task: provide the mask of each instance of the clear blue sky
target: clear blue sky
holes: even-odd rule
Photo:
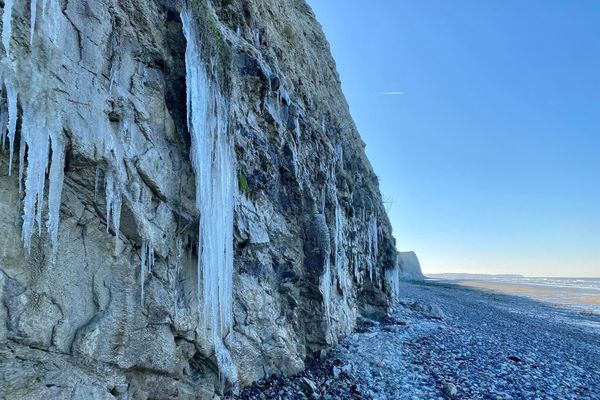
[[[380,180],[383,198],[394,201],[389,212],[399,250],[416,250],[425,272],[520,273],[533,276],[600,276],[600,0],[501,0],[491,1],[376,0],[308,0],[328,37],[352,114],[367,146],[366,151]],[[404,92],[400,95],[380,94],[384,92]]]

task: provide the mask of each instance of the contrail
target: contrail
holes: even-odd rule
[[[406,93],[402,91],[388,91],[386,92],[380,92],[377,94],[384,95],[403,95]]]

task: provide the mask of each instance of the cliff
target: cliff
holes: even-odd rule
[[[3,148],[0,159],[0,397],[36,399],[59,398],[209,398],[274,374],[291,374],[302,369],[306,360],[326,350],[354,328],[357,314],[378,315],[386,311],[393,296],[386,272],[396,267],[396,250],[375,177],[351,118],[328,45],[311,9],[301,0],[30,0],[3,0],[0,123]]]
[[[407,252],[398,252],[398,262],[400,270],[400,278],[407,280],[423,280],[424,278],[418,258],[415,252],[411,251]]]

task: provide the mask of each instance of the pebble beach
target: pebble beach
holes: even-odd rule
[[[346,338],[322,359],[313,361],[304,372],[289,378],[273,377],[247,388],[236,397],[246,399],[485,399],[600,399],[600,315],[558,306],[532,299],[453,284],[427,281],[423,282],[405,282],[401,284],[402,297],[394,311],[383,321],[360,320],[355,332]]]

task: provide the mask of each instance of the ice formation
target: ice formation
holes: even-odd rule
[[[4,7],[2,21],[3,19],[2,41],[4,46],[5,54],[8,56],[10,49],[10,42],[12,34],[12,15],[14,0],[4,0]]]
[[[25,182],[25,192],[23,214],[22,239],[26,250],[30,248],[31,238],[34,231],[34,226],[37,222],[38,234],[41,235],[43,206],[46,177],[50,163],[48,199],[48,218],[46,226],[50,235],[53,251],[55,251],[58,235],[58,231],[60,204],[64,178],[64,146],[61,126],[50,115],[42,104],[33,104],[22,102],[21,107],[23,111],[22,118],[19,157],[19,184],[21,189],[24,165],[27,166]],[[16,122],[16,104],[12,107],[9,100],[8,110],[9,116],[8,130],[11,153],[10,160],[12,160],[12,151],[15,139],[12,121]],[[25,154],[27,154],[27,161],[25,164]],[[17,97],[14,93],[15,104]]]
[[[346,258],[343,240],[344,240],[344,231],[346,222],[340,205],[336,203],[335,214],[335,224],[334,247],[336,274],[338,283],[345,300],[346,298],[349,285],[346,267]]]
[[[191,157],[196,177],[196,205],[200,215],[199,232],[200,238],[198,268],[199,289],[202,288],[199,300],[205,333],[211,335],[216,352],[217,360],[224,359],[222,341],[231,329],[232,323],[233,230],[233,208],[236,185],[232,147],[228,133],[228,114],[225,99],[221,96],[217,83],[209,77],[206,64],[203,60],[196,21],[187,9],[181,13],[183,29],[187,42],[185,58],[186,67],[188,126],[192,141]]]
[[[334,150],[334,155],[333,164],[330,169],[331,171],[331,195],[334,206],[334,220],[333,251],[335,266],[336,279],[339,287],[342,292],[344,299],[346,299],[349,285],[349,280],[346,267],[347,261],[346,250],[344,244],[344,232],[346,224],[346,219],[342,208],[339,203],[336,183],[337,179],[336,174],[337,169],[343,170],[344,166],[343,159],[343,154],[341,144],[338,144]]]
[[[368,248],[367,250],[370,257],[369,268],[369,278],[373,281],[373,271],[378,259],[378,231],[377,218],[375,214],[371,214],[368,223],[367,231],[368,243]]]
[[[323,296],[323,300],[325,316],[329,322],[331,315],[331,309],[330,311],[332,281],[331,278],[331,268],[329,259],[327,257],[327,261],[325,262],[324,271],[323,275],[321,279],[321,289]]]
[[[13,85],[9,80],[5,80],[4,85],[6,89],[7,102],[8,120],[7,131],[8,129],[9,151],[9,162],[8,171],[9,177],[12,173],[12,170],[15,138],[17,121],[17,100],[17,92]]]
[[[112,221],[115,233],[115,248],[118,249],[120,226],[120,219],[122,200],[119,184],[113,173],[109,171],[105,175],[106,208],[106,228],[108,233],[112,217]]]
[[[141,262],[140,263],[140,276],[141,298],[141,303],[143,306],[144,300],[144,292],[145,276],[147,272],[151,271],[154,265],[155,261],[154,254],[154,250],[152,245],[146,241],[143,241],[140,253]]]
[[[61,124],[49,105],[51,90],[42,84],[26,89],[35,91],[27,96],[20,96],[16,77],[18,72],[9,58],[12,18],[13,0],[6,0],[4,4],[2,39],[5,51],[5,57],[2,63],[3,69],[0,81],[6,95],[6,109],[2,111],[2,127],[0,133],[3,145],[8,137],[9,147],[9,159],[8,174],[12,175],[16,138],[19,102],[22,110],[19,153],[19,191],[23,192],[23,177],[25,176],[24,187],[22,239],[25,249],[29,250],[35,225],[37,222],[38,232],[41,236],[46,175],[48,174],[48,215],[46,225],[50,236],[54,257],[58,236],[59,215],[64,176],[64,164],[65,152]],[[31,17],[31,26],[30,39],[33,39],[37,9],[37,0],[32,0],[30,5]],[[57,19],[53,18],[53,27],[57,27]],[[48,0],[43,0],[43,10]]]
[[[400,281],[400,274],[399,265],[397,262],[394,267],[394,268],[386,270],[385,277],[387,281],[394,298],[397,299],[400,293],[400,287],[399,289]]]
[[[37,13],[37,0],[31,0],[30,5],[30,44],[33,44],[33,40],[34,36],[35,28]]]

